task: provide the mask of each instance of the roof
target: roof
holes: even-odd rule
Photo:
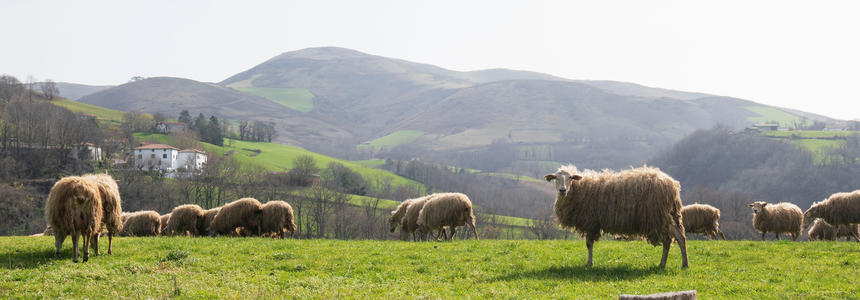
[[[205,154],[205,152],[200,150],[194,149],[183,149],[185,150],[181,150],[178,152],[183,153],[195,152],[198,153]]]
[[[164,149],[179,150],[179,149],[169,145],[163,144],[146,144],[139,147],[134,148],[134,150],[158,149]]]

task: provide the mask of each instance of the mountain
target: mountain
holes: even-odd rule
[[[59,95],[64,98],[71,100],[77,100],[87,95],[95,93],[113,87],[106,85],[88,85],[72,83],[62,82],[56,82],[56,85],[59,91]]]
[[[215,84],[199,82],[187,79],[167,77],[156,77],[127,83],[83,97],[79,101],[85,103],[123,111],[140,111],[152,113],[160,113],[174,118],[183,110],[187,110],[194,115],[198,114],[213,115],[223,119],[271,122],[275,123],[279,141],[296,145],[304,145],[310,142],[319,142],[349,136],[348,132],[261,97],[247,94]]]
[[[277,122],[280,126],[278,141],[296,144],[315,151],[337,156],[358,155],[356,150],[381,149],[363,145],[385,145],[384,153],[402,145],[401,156],[424,157],[467,166],[484,161],[483,166],[471,165],[475,169],[510,172],[538,176],[538,170],[570,161],[589,167],[624,167],[643,163],[650,156],[695,130],[722,124],[739,129],[758,122],[777,121],[789,126],[803,119],[830,121],[826,117],[764,105],[741,99],[643,86],[632,83],[598,80],[573,80],[535,72],[501,69],[461,72],[430,65],[368,54],[345,48],[323,47],[286,52],[216,84],[173,78],[155,78],[127,84],[84,97],[83,102],[125,110],[161,111],[172,117],[182,109],[234,119],[250,119]],[[483,159],[502,154],[505,159]]]

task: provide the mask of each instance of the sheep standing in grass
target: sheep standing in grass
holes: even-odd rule
[[[843,237],[848,241],[852,238],[858,239],[855,237],[860,236],[860,225],[856,224],[840,225],[836,231],[833,226],[832,226],[822,219],[818,218],[817,217],[808,231],[809,239],[810,241],[821,240],[828,240],[833,241]]]
[[[415,233],[418,228],[418,221],[420,212],[429,198],[434,195],[429,195],[423,197],[417,198],[412,200],[406,209],[406,213],[404,219],[401,230],[405,230],[405,234],[407,237],[411,235],[414,242],[421,238]]]
[[[62,244],[67,235],[71,235],[73,244],[73,262],[78,262],[78,237],[83,236],[83,262],[89,261],[89,242],[96,237],[101,230],[103,212],[101,195],[97,183],[84,177],[70,176],[57,181],[50,191],[46,205],[45,212],[47,223],[54,231],[56,255],[59,255]]]
[[[655,168],[645,167],[615,172],[606,170],[602,172],[587,170],[581,173],[573,165],[561,166],[555,173],[544,176],[547,181],[555,181],[558,192],[555,201],[554,207],[556,218],[562,226],[575,229],[585,236],[588,255],[586,266],[592,266],[593,243],[601,237],[601,232],[626,235],[642,235],[653,245],[663,244],[663,254],[659,267],[665,267],[669,249],[674,238],[681,249],[683,269],[688,267],[685,230],[682,221],[681,211],[680,184],[668,175]]]
[[[172,213],[166,213],[168,214],[161,215],[160,218],[161,225],[160,234],[165,236],[168,232],[169,228],[169,221],[171,214]]]
[[[682,207],[681,213],[684,227],[686,233],[697,233],[709,235],[710,239],[715,239],[718,234],[724,241],[726,238],[719,228],[720,210],[712,206],[704,204],[693,204]]]
[[[396,209],[391,212],[391,217],[389,218],[390,232],[394,232],[397,227],[401,227],[401,231],[400,240],[407,240],[409,237],[409,233],[406,228],[406,215],[409,205],[416,199],[407,199],[402,202]]]
[[[217,207],[215,208],[209,209],[205,211],[204,212],[203,224],[200,227],[201,232],[199,233],[202,235],[209,235],[211,231],[210,228],[212,222],[219,211],[220,211],[221,207]]]
[[[193,204],[188,204],[175,207],[171,213],[169,231],[170,236],[178,234],[184,235],[189,234],[193,236],[200,236],[200,227],[203,225],[204,211],[200,206]]]
[[[475,222],[475,218],[470,200],[465,194],[459,193],[440,193],[434,195],[428,199],[419,213],[417,222],[418,228],[416,232],[426,237],[426,235],[433,231],[440,230],[445,239],[453,238],[457,227],[467,225],[471,227],[476,239],[479,239],[476,229]],[[445,235],[444,227],[448,227],[450,231],[450,235]]]
[[[829,224],[833,226],[856,224],[860,223],[860,189],[849,193],[836,193],[832,195],[827,199],[821,202],[814,203],[803,215],[805,219],[803,226],[808,227],[814,218],[821,218]],[[860,242],[860,234],[850,234],[859,242]]]
[[[220,209],[214,218],[210,227],[210,236],[221,235],[228,235],[236,229],[240,227],[245,227],[250,230],[253,230],[254,234],[259,236],[261,232],[261,225],[262,205],[258,200],[251,198],[243,198],[224,205]]]
[[[271,201],[262,206],[262,220],[261,229],[263,234],[273,234],[274,237],[286,238],[286,232],[289,232],[291,237],[295,234],[297,227],[293,220],[294,216],[292,207],[286,201],[275,200],[277,201]]]
[[[801,228],[803,221],[803,214],[799,207],[791,203],[783,202],[776,204],[770,204],[762,201],[758,201],[748,205],[752,208],[754,213],[753,222],[754,228],[758,231],[762,233],[762,240],[764,240],[766,232],[774,232],[776,239],[779,240],[779,233],[789,233],[795,242],[801,233]]]
[[[108,250],[107,254],[112,254],[112,239],[114,235],[118,235],[122,231],[123,223],[121,219],[122,212],[121,203],[121,199],[118,186],[116,182],[110,175],[104,174],[89,174],[84,177],[97,183],[102,201],[103,216],[102,221],[102,229],[107,231],[107,235],[109,240]],[[92,245],[95,255],[99,255],[98,242],[100,237],[96,236],[92,241]]]
[[[145,211],[141,211],[130,213],[122,213],[123,227],[122,236],[157,236],[160,234],[161,224],[161,220],[160,216],[157,212],[150,210]]]

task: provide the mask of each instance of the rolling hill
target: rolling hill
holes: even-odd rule
[[[624,167],[641,163],[657,150],[696,130],[721,124],[740,129],[756,122],[771,121],[776,116],[780,122],[791,123],[804,117],[813,120],[831,120],[825,117],[787,109],[772,107],[741,99],[643,86],[638,84],[612,81],[572,80],[535,72],[501,69],[460,72],[431,65],[372,55],[345,48],[323,47],[286,52],[216,84],[203,83],[174,78],[154,78],[127,84],[84,97],[83,102],[123,110],[135,109],[176,115],[181,108],[232,119],[266,120],[278,123],[278,141],[298,145],[320,153],[342,154],[365,142],[377,144],[406,132],[421,132],[421,136],[384,143],[387,148],[404,145],[417,149],[430,149],[443,159],[457,153],[483,151],[494,141],[512,144],[521,152],[538,147],[549,147],[545,154],[519,159],[534,162],[588,162],[590,167]],[[490,169],[522,173],[516,162],[510,165],[496,165]]]
[[[85,96],[113,87],[108,85],[89,85],[73,83],[61,82],[56,82],[56,85],[59,91],[59,95],[64,98],[75,101]]]

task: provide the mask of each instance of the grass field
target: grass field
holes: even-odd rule
[[[237,159],[240,163],[256,165],[271,171],[287,171],[292,168],[295,157],[302,155],[309,155],[315,159],[318,167],[325,168],[331,162],[338,162],[360,174],[371,184],[376,176],[391,177],[393,186],[404,185],[412,185],[417,187],[423,194],[424,186],[418,182],[403,177],[384,170],[364,166],[350,161],[342,160],[313,152],[297,147],[274,143],[241,141],[235,140],[229,143],[226,139],[224,147],[204,143],[207,152],[212,152],[222,155],[229,151],[235,151],[231,155]],[[147,141],[147,140],[167,143],[167,136],[159,134],[139,133],[134,136],[139,140]],[[246,149],[259,150],[259,154]]]
[[[772,137],[797,137],[788,141],[793,144],[808,150],[813,153],[814,159],[821,164],[826,158],[826,151],[841,147],[846,141],[837,139],[833,140],[809,139],[810,138],[819,138],[842,137],[858,134],[860,134],[858,131],[827,131],[806,130],[802,131],[773,131],[763,132],[762,135]]]
[[[58,99],[49,102],[55,105],[66,108],[75,113],[82,114],[87,114],[96,116],[97,120],[111,122],[115,124],[121,123],[125,112],[92,105],[80,102],[73,101],[65,99]]]
[[[752,122],[762,123],[771,121],[775,121],[784,127],[790,127],[794,126],[794,122],[799,122],[803,119],[801,117],[775,108],[759,106],[747,106],[746,109],[761,116],[747,118]],[[807,125],[812,122],[808,120],[802,125]]]
[[[310,112],[314,107],[313,98],[314,100],[314,95],[309,90],[302,88],[268,88],[246,87],[234,87],[235,90],[263,97],[290,108],[303,112]]]
[[[368,147],[378,149],[383,148],[387,148],[389,149],[400,145],[409,143],[424,135],[424,131],[412,130],[399,130],[382,137],[377,138],[371,141],[367,144],[363,144],[356,146],[359,148],[366,148]]]
[[[673,245],[666,270],[657,268],[661,249],[642,242],[601,241],[595,244],[595,267],[584,268],[586,250],[583,241],[498,241],[494,240],[414,243],[394,241],[276,240],[265,238],[120,238],[115,241],[114,254],[92,257],[88,263],[72,264],[70,243],[68,238],[59,259],[53,259],[53,239],[49,237],[0,237],[4,256],[0,276],[0,297],[5,298],[280,298],[491,298],[495,299],[554,298],[615,298],[620,294],[641,294],[696,289],[700,298],[765,299],[809,298],[858,298],[857,271],[860,266],[860,243],[816,242],[690,241],[688,245],[691,268],[681,270],[679,250]]]

